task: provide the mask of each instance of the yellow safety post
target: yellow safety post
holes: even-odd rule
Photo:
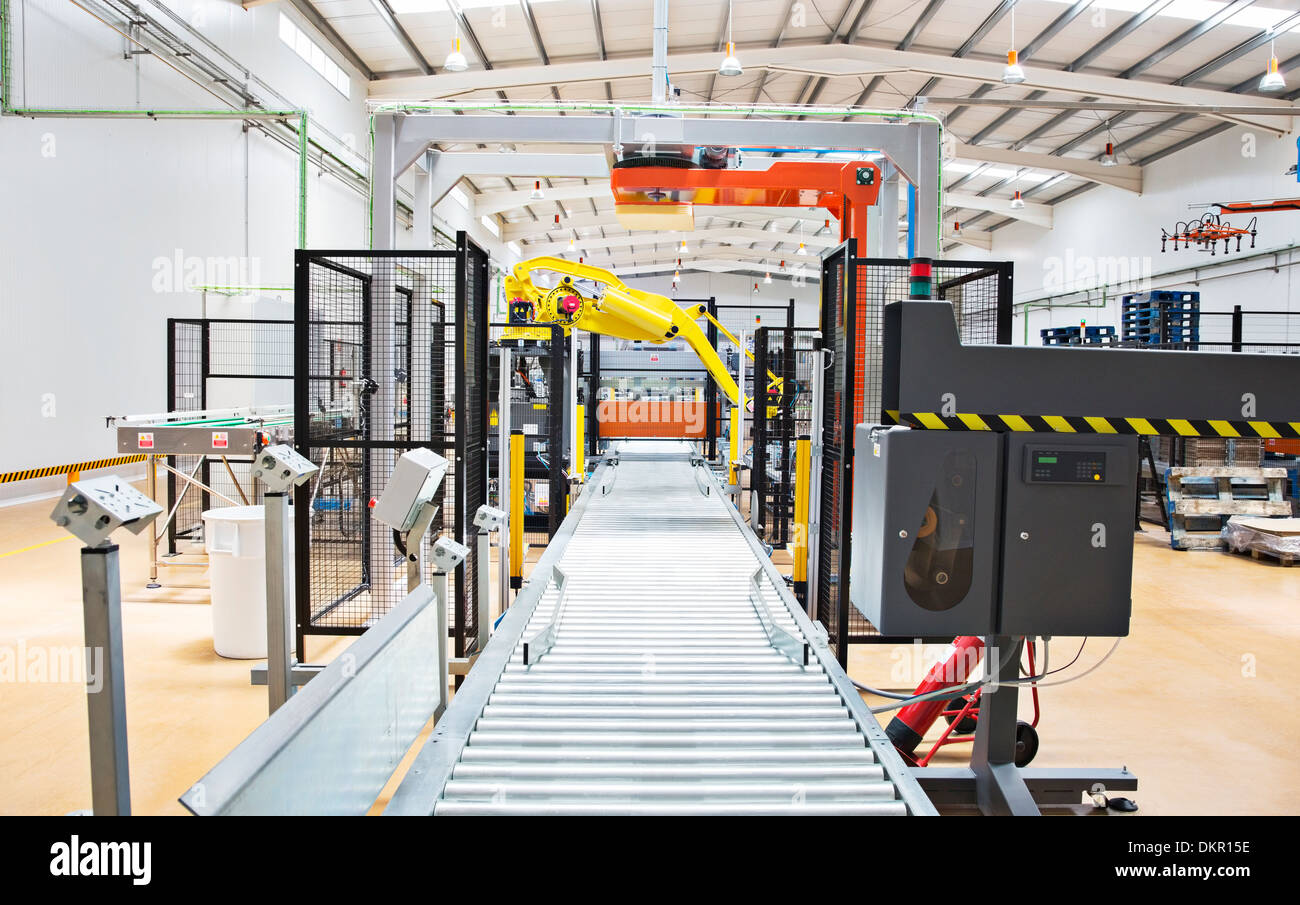
[[[522,430],[512,430],[510,438],[510,487],[511,495],[509,515],[510,537],[509,555],[510,563],[510,587],[518,591],[522,586],[523,550],[523,532],[525,515],[524,500],[524,464],[525,452],[524,435]]]
[[[574,459],[574,474],[580,483],[585,481],[585,405],[577,403],[575,416],[576,422],[576,429]]]
[[[792,552],[793,556],[793,588],[797,599],[806,605],[809,529],[809,509],[811,450],[810,436],[804,435],[796,440],[794,519]]]
[[[730,413],[730,446],[729,469],[729,483],[733,485],[739,484],[738,462],[740,455],[741,442],[740,437],[740,406],[733,406]]]

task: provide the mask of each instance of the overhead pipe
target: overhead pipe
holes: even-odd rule
[[[654,12],[652,42],[652,98],[654,103],[663,104],[666,100],[668,79],[667,70],[668,22],[668,0],[654,0]]]

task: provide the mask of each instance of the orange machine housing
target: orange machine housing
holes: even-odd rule
[[[660,167],[654,166],[616,167],[611,172],[611,184],[617,209],[621,204],[643,208],[663,205],[666,210],[684,203],[711,206],[734,206],[823,208],[840,222],[840,239],[858,238],[859,248],[865,248],[867,208],[877,202],[882,173],[876,164],[866,161],[789,160],[776,162],[763,170]]]

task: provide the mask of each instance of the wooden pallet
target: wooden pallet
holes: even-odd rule
[[[1300,536],[1300,518],[1237,518],[1231,520],[1230,524],[1254,532],[1247,549],[1239,549],[1235,546],[1230,545],[1231,551],[1244,555],[1248,554],[1257,561],[1274,561],[1288,567],[1300,559],[1300,555],[1289,550],[1266,549],[1268,545],[1280,546],[1283,540],[1293,540]],[[1255,545],[1259,544],[1266,547],[1262,549]]]
[[[1169,469],[1166,479],[1166,495],[1170,520],[1171,546],[1179,550],[1204,549],[1222,549],[1225,545],[1221,536],[1224,520],[1234,515],[1265,516],[1290,516],[1290,502],[1285,498],[1287,474],[1284,468],[1204,467],[1178,467]]]
[[[1294,555],[1269,551],[1263,551],[1255,549],[1246,551],[1239,551],[1241,555],[1250,555],[1253,560],[1260,561],[1275,561],[1286,567],[1290,567],[1299,559]]]

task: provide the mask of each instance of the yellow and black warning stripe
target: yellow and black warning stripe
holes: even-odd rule
[[[1160,418],[962,413],[947,415],[930,412],[907,412],[887,411],[885,421],[920,429],[1133,435],[1230,438],[1263,438],[1267,439],[1300,438],[1300,421],[1164,419]]]
[[[146,455],[136,454],[63,465],[28,469],[0,474],[0,484],[76,473],[145,461]]]

